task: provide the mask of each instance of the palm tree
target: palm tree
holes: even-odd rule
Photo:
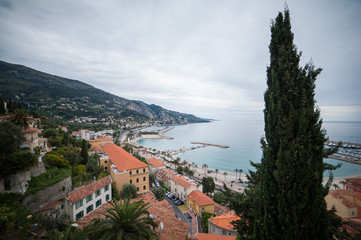
[[[227,172],[222,173],[224,174],[225,181],[226,183],[226,178]]]
[[[219,171],[218,169],[215,169],[216,177],[216,181],[217,179],[217,175]]]
[[[238,169],[233,170],[235,171],[236,175],[236,179],[237,181],[237,177]]]
[[[32,119],[31,118],[26,116],[26,114],[25,110],[21,109],[16,109],[15,115],[12,117],[11,121],[16,125],[20,126],[24,129],[28,129]]]
[[[343,188],[344,189],[345,189],[346,181],[342,180],[338,182],[341,184],[342,184]]]
[[[176,168],[179,164],[180,162],[180,158],[178,157],[173,161],[174,167],[175,170]]]
[[[208,165],[207,164],[203,164],[202,167],[203,168],[205,169],[205,174],[207,177],[207,171]]]
[[[243,171],[244,170],[240,169],[238,171],[240,175],[239,178],[241,178],[241,175]]]
[[[112,203],[113,208],[106,208],[106,214],[105,212],[106,219],[97,221],[89,225],[86,229],[89,231],[90,239],[139,239],[143,240],[154,239],[158,239],[158,236],[154,229],[158,226],[152,217],[150,217],[147,209],[149,203],[144,203],[143,200],[137,201],[131,203],[129,198],[124,200],[124,202]]]
[[[339,188],[340,187],[336,184],[331,185],[333,186],[335,190]]]

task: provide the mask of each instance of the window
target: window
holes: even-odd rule
[[[86,210],[87,214],[93,210],[93,204],[92,204],[86,208]]]
[[[101,189],[97,190],[95,193],[95,197],[97,197],[101,195]]]
[[[223,229],[222,234],[225,235],[226,235],[226,230]]]
[[[77,214],[76,215],[76,220],[77,220],[83,217],[84,216],[84,212],[82,211]]]
[[[132,180],[130,180],[131,185],[132,184]]]
[[[136,170],[137,175],[139,172],[139,170]]]
[[[203,206],[202,208],[202,212],[206,211],[205,210]]]
[[[109,189],[109,185],[106,185],[104,188],[104,192],[108,191]]]
[[[143,168],[143,172],[145,172],[145,168]]]
[[[132,175],[132,171],[130,171],[130,175]]]
[[[100,200],[96,201],[96,208],[98,208],[102,203],[102,199],[98,199]]]
[[[105,163],[107,163],[107,160],[105,160]]]
[[[90,195],[86,197],[86,203],[87,203],[93,199],[92,194],[90,194]]]
[[[139,178],[137,178],[136,180],[137,184],[139,182]]]
[[[144,190],[146,190],[146,186],[144,184],[143,189]]]
[[[107,167],[105,167],[105,170],[107,170]]]
[[[82,206],[83,206],[83,199],[79,200],[81,201],[76,202],[75,206],[76,208],[77,209]]]
[[[109,198],[109,194],[107,194],[106,197],[106,201],[108,201],[110,197]]]
[[[143,181],[146,181],[146,177],[143,177]]]
[[[139,187],[137,187],[137,191],[139,191]]]
[[[61,207],[61,209],[64,209],[64,204],[62,204]]]

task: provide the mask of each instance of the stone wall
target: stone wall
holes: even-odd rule
[[[35,194],[27,196],[24,200],[24,204],[26,205],[27,209],[34,211],[39,209],[45,206],[50,203],[55,201],[66,196],[66,194],[72,191],[72,183],[70,175],[69,177],[57,183],[52,186],[48,187],[43,190],[39,191]]]
[[[45,172],[46,171],[44,165],[43,161],[39,161],[37,166],[33,166],[29,171],[17,173],[17,174],[10,175],[8,179],[10,180],[10,189],[8,190],[5,189],[5,179],[1,179],[0,182],[0,192],[4,192],[19,193],[24,194],[26,191],[28,187],[28,181],[30,181],[31,177],[34,177],[39,175]]]

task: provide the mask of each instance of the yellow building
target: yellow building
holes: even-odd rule
[[[130,183],[135,185],[138,193],[143,193],[149,191],[149,166],[145,163],[139,160],[130,154],[122,148],[112,143],[109,143],[101,146],[102,151],[107,154],[109,158],[102,156],[100,160],[100,165],[106,167],[113,180],[116,184],[116,187],[118,191],[122,190],[123,184]]]
[[[198,215],[203,212],[208,212],[212,214],[216,213],[215,212],[214,205],[214,201],[209,197],[205,194],[203,193],[199,190],[195,190],[187,196],[186,202],[188,207],[196,211],[197,215]]]
[[[343,218],[354,218],[361,217],[361,216],[358,216],[358,208],[361,208],[361,193],[340,189],[336,189],[338,190],[332,191],[325,197],[325,199],[327,203],[327,209],[331,209],[334,205],[337,211],[336,214]]]

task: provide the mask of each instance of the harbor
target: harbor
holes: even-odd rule
[[[339,149],[338,148],[338,152],[328,156],[330,158],[338,160],[356,164],[361,165],[361,144],[357,143],[352,143],[349,142],[345,143],[341,143],[341,145]],[[325,144],[326,147],[333,147],[338,146],[339,143],[334,141],[327,141]]]

